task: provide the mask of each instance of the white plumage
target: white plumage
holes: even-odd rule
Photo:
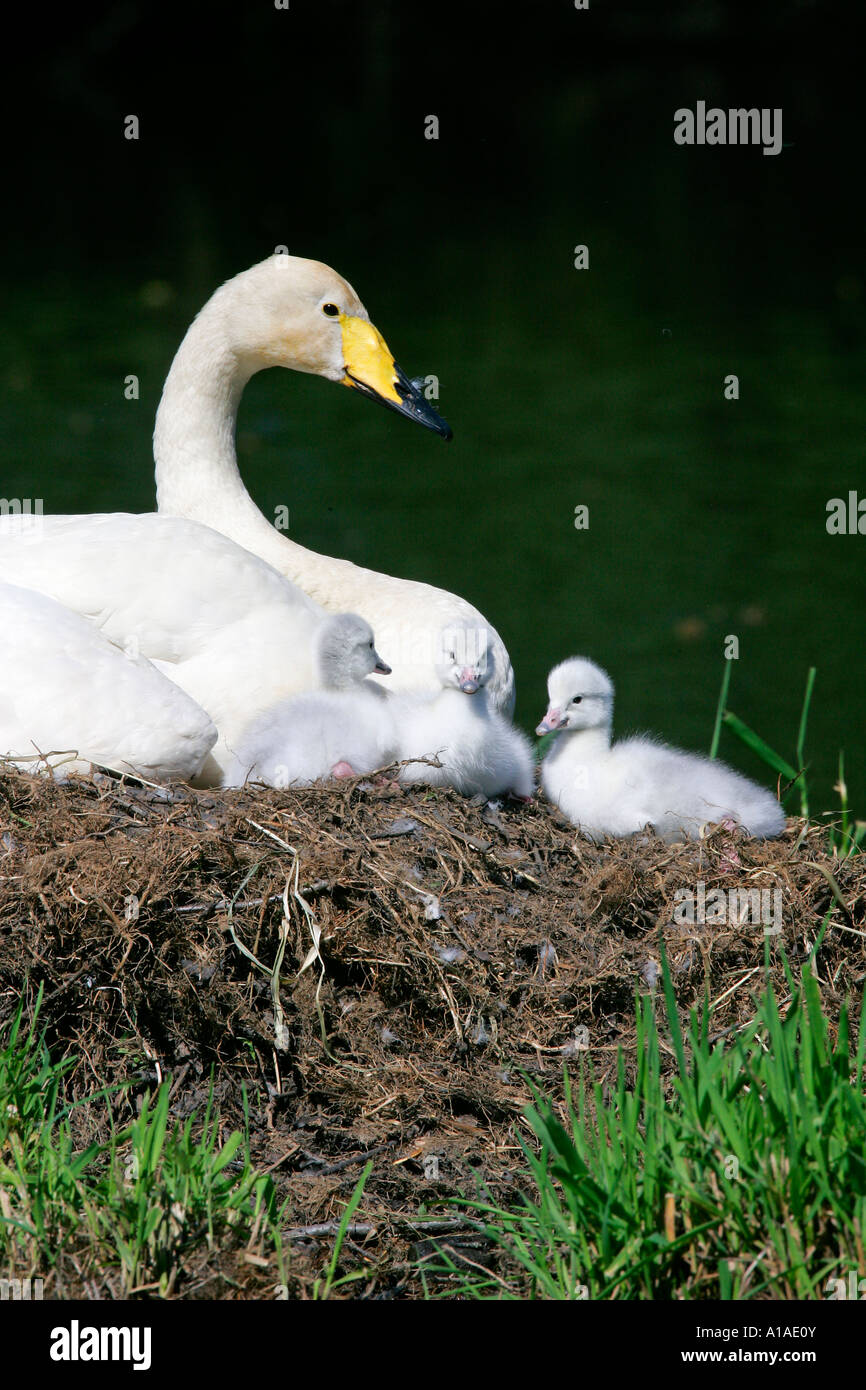
[[[207,711],[220,736],[198,776],[203,785],[219,783],[229,750],[253,716],[293,692],[315,687],[314,641],[328,614],[269,565],[209,527],[180,518],[118,513],[87,517],[42,517],[22,529],[20,517],[0,519],[0,579],[44,593],[90,622],[118,647],[145,658]],[[63,705],[64,715],[76,714],[72,692]],[[79,686],[75,698],[86,704],[86,691]]]
[[[571,658],[552,669],[548,680],[549,708],[536,733],[558,732],[558,736],[542,764],[541,779],[544,792],[590,839],[629,835],[649,824],[665,839],[697,838],[704,824],[731,820],[758,838],[780,835],[785,825],[784,813],[774,795],[722,763],[671,747],[647,737],[632,737],[611,745],[614,687],[606,673],[586,658]]]
[[[495,638],[487,627],[470,621],[450,624],[438,635],[439,654],[436,667],[441,689],[437,696],[394,695],[389,701],[395,720],[397,737],[397,760],[437,757],[440,767],[421,762],[409,762],[398,774],[402,782],[452,787],[466,795],[481,794],[488,798],[510,792],[523,799],[531,798],[535,789],[533,752],[529,740],[490,704],[488,685],[495,675]]]
[[[206,712],[143,657],[121,650],[91,623],[43,595],[0,582],[0,640],[3,654],[0,669],[0,756],[27,771],[54,769],[57,776],[89,771],[92,764],[141,775],[152,781],[194,777],[217,738],[217,731]]]
[[[235,445],[235,422],[243,390],[252,375],[273,365],[313,374],[346,385],[441,434],[451,434],[422,393],[400,370],[352,286],[327,265],[294,256],[275,255],[234,277],[219,288],[198,314],[177,352],[165,384],[153,436],[159,513],[193,518],[215,528],[268,562],[331,612],[354,611],[368,619],[394,667],[392,689],[436,691],[436,638],[446,622],[486,622],[467,600],[427,584],[386,575],[308,550],[273,526],[254,503],[239,474]],[[497,665],[488,690],[493,704],[510,714],[514,703],[514,677],[505,645],[491,628]],[[285,500],[291,502],[290,479],[285,479]]]
[[[225,771],[224,786],[239,786],[250,780],[281,788],[307,785],[334,775],[364,774],[389,763],[394,753],[394,725],[385,692],[366,678],[375,671],[385,675],[391,672],[375,651],[373,631],[367,622],[355,614],[342,614],[327,619],[317,637],[317,679],[323,689],[293,696],[258,715],[242,733]]]
[[[248,719],[281,696],[314,684],[295,676],[314,659],[310,636],[323,612],[358,612],[369,619],[394,660],[396,689],[436,689],[434,637],[444,622],[457,618],[483,621],[475,608],[457,595],[316,554],[277,531],[252,500],[239,473],[235,450],[235,421],[245,382],[264,367],[289,367],[345,384],[440,432],[449,432],[420,391],[402,374],[349,282],[323,264],[293,256],[273,256],[220,286],[188,330],[168,375],[153,431],[159,516],[0,517],[0,577],[51,596],[107,629],[109,623],[155,659],[196,663],[170,673],[212,713],[222,735],[237,738],[236,708]],[[271,662],[257,663],[270,619],[259,597],[264,561],[285,584],[278,602],[284,620],[293,609],[293,635],[287,640],[285,622],[270,633]],[[515,681],[504,645],[495,637],[499,665],[491,687],[496,704],[512,709]],[[203,776],[210,781],[219,774],[223,737]],[[214,549],[213,532],[221,532],[222,549]],[[261,682],[261,693],[250,692],[250,680]],[[240,612],[250,617],[250,624],[237,626]],[[279,672],[291,663],[288,685]]]

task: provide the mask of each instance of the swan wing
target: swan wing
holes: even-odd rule
[[[0,626],[3,632],[4,659],[0,681],[0,755],[27,765],[40,764],[43,754],[52,763],[77,771],[94,763],[122,771],[136,771],[153,780],[194,777],[218,734],[206,712],[143,658],[127,655],[86,620],[42,594],[0,582]]]

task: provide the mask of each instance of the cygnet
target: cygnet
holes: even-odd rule
[[[412,761],[399,771],[400,782],[452,787],[465,795],[482,795],[487,798],[507,793],[527,801],[535,791],[534,756],[529,739],[493,708],[486,689],[494,673],[493,634],[485,625],[470,621],[449,625],[440,632],[436,671],[443,689],[435,696],[399,694],[388,699],[396,723],[398,761],[414,758],[438,759],[441,766]]]
[[[784,811],[773,795],[723,763],[665,745],[648,736],[634,736],[611,745],[614,687],[607,673],[588,659],[575,656],[553,668],[548,679],[549,708],[535,732],[559,734],[542,764],[541,779],[544,792],[589,839],[598,840],[606,836],[627,836],[649,824],[665,839],[699,838],[702,825],[732,820],[758,839],[780,835],[785,826]]]
[[[386,676],[391,671],[375,650],[373,631],[364,619],[354,614],[338,614],[324,622],[316,641],[316,668],[322,689],[291,696],[255,717],[243,732],[224,778],[224,786],[239,786],[249,781],[278,787],[305,786],[327,778],[365,774],[390,762],[394,749],[394,727],[385,691],[365,677],[375,672]]]

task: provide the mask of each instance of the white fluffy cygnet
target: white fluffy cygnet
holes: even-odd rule
[[[611,746],[614,686],[604,671],[588,659],[576,657],[553,668],[548,679],[549,708],[535,732],[560,734],[542,763],[541,778],[544,792],[589,839],[629,835],[650,824],[664,839],[698,838],[703,824],[733,820],[758,839],[780,835],[785,825],[784,811],[773,794],[722,763],[668,746],[645,736],[627,738]]]
[[[393,756],[394,728],[385,691],[364,678],[373,673],[390,674],[390,669],[376,653],[373,631],[364,619],[354,614],[338,614],[324,623],[317,638],[316,663],[321,689],[289,697],[257,716],[244,731],[225,774],[223,786],[239,786],[250,780],[276,787],[305,786],[330,777],[363,774],[387,764]]]
[[[535,791],[534,758],[530,741],[491,705],[487,687],[494,673],[493,636],[486,626],[469,621],[446,626],[440,634],[436,671],[443,688],[436,696],[393,695],[388,702],[395,720],[397,739],[396,759],[435,758],[442,764],[438,767],[424,762],[410,762],[399,771],[400,782],[452,787],[465,795],[482,795],[488,798],[507,793],[527,801]]]

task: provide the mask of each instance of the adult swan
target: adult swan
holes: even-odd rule
[[[442,627],[474,621],[489,627],[482,615],[464,599],[423,583],[392,577],[308,550],[275,529],[252,500],[239,474],[235,445],[236,416],[244,387],[254,373],[274,365],[318,375],[345,385],[450,438],[450,429],[400,369],[352,287],[332,269],[318,262],[278,253],[225,283],[213,295],[192,323],[173,361],[158,410],[154,438],[158,512],[197,520],[224,534],[268,562],[328,610],[359,612],[373,627],[379,649],[386,652],[393,669],[388,688],[438,690],[435,662]],[[492,631],[494,675],[488,692],[495,706],[510,715],[514,701],[514,677],[508,654],[496,631]]]

